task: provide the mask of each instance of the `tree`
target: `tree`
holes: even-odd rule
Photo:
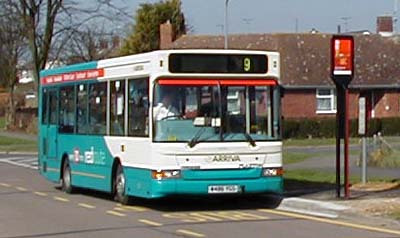
[[[8,128],[15,124],[16,106],[14,93],[15,87],[18,82],[18,67],[20,64],[21,58],[25,51],[25,44],[26,44],[23,32],[23,26],[16,16],[14,8],[8,2],[2,1],[0,4],[0,85],[8,90],[9,95],[8,104],[6,108],[6,128]]]
[[[56,61],[64,50],[67,43],[72,37],[74,33],[79,32],[78,29],[98,19],[105,19],[111,22],[118,18],[117,16],[125,16],[124,10],[113,5],[111,0],[103,0],[99,1],[91,0],[86,1],[64,0],[1,0],[8,2],[13,5],[23,25],[24,32],[28,42],[33,66],[33,76],[36,88],[39,84],[39,74],[40,70],[45,69],[47,63],[49,63],[49,57],[52,56],[51,61]]]
[[[76,30],[70,39],[67,45],[68,49],[63,55],[63,57],[60,57],[63,62],[70,64],[81,62],[85,62],[104,59],[109,57],[116,56],[119,50],[120,46],[120,39],[119,35],[115,31],[115,29],[110,29],[103,25],[101,26],[97,25],[91,26],[87,26],[82,29]]]
[[[147,3],[141,4],[136,13],[135,20],[135,25],[133,25],[133,32],[125,41],[121,50],[121,54],[123,55],[147,52],[154,50],[159,49],[159,37],[160,39],[159,25],[169,20],[173,26],[176,37],[186,33],[186,28],[184,16],[181,10],[181,0],[168,0],[152,4]]]
[[[39,85],[39,74],[40,70],[44,69],[49,55],[50,49],[54,34],[56,19],[63,5],[63,0],[21,0],[17,3],[12,0],[7,1],[15,2],[14,5],[21,19],[26,36],[28,40],[28,43],[33,63],[33,75],[36,87]]]

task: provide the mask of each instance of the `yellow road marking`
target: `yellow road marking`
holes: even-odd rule
[[[6,183],[0,183],[1,186],[6,187],[11,187],[11,185]]]
[[[95,209],[96,207],[92,205],[84,203],[78,203],[78,206],[83,207],[89,209]]]
[[[114,207],[113,210],[124,212],[122,211],[127,211],[125,209],[118,207]]]
[[[112,215],[121,217],[125,217],[127,215],[122,213],[121,213],[110,210],[109,210],[105,213]]]
[[[383,228],[373,227],[365,225],[350,223],[339,221],[332,220],[324,218],[320,218],[311,216],[297,214],[286,212],[274,210],[266,209],[258,209],[258,211],[267,213],[292,217],[300,219],[304,219],[314,221],[326,223],[336,225],[342,226],[359,229],[371,231],[391,234],[400,235],[400,231],[392,230]]]
[[[70,200],[66,198],[55,196],[54,195],[53,199],[58,201],[65,202],[69,202]]]
[[[123,210],[128,211],[126,210],[141,212],[150,210],[149,209],[144,207],[138,206],[126,206],[121,204],[117,204],[118,208],[119,207],[118,209],[114,208],[114,209],[119,210]]]
[[[139,219],[138,221],[145,224],[153,226],[163,226],[163,224],[149,220],[143,219]]]
[[[194,237],[205,237],[205,235],[200,233],[195,232],[188,230],[180,229],[176,231],[178,233]]]
[[[210,212],[202,212],[180,213],[169,213],[163,214],[163,217],[180,220],[182,222],[204,222],[217,221],[215,222],[227,220],[239,221],[260,220],[264,220],[269,219],[269,217],[245,212],[235,211],[228,211]]]
[[[21,191],[25,192],[23,191],[27,191],[27,189],[26,188],[17,186],[18,187],[14,187],[18,190]]]
[[[47,196],[49,195],[47,193],[39,192],[35,192],[33,193],[39,196],[44,196],[42,197]]]

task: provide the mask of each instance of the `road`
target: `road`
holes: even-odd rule
[[[376,237],[389,238],[400,237],[400,231],[386,229],[347,223],[338,219],[332,220],[300,215],[273,209],[273,202],[269,197],[248,198],[174,198],[153,201],[139,200],[132,206],[123,206],[112,201],[109,195],[86,190],[81,190],[71,195],[61,192],[57,187],[40,176],[34,166],[34,161],[29,160],[33,156],[25,155],[1,155],[0,160],[0,238],[6,237],[17,238],[54,237],[139,237],[143,238],[166,237],[230,237],[288,237],[311,238],[315,237],[334,238],[361,238]]]
[[[336,169],[336,152],[334,146],[321,146],[313,147],[288,147],[284,148],[286,152],[297,153],[310,154],[314,156],[302,162],[284,165],[284,168],[289,170],[302,169],[309,169],[322,171],[331,173],[335,173]],[[396,179],[400,179],[400,174],[398,168],[380,168],[376,167],[368,166],[367,171],[368,178]],[[352,145],[350,149],[353,151],[353,154],[350,153],[349,159],[350,171],[350,175],[357,175],[361,176],[361,167],[357,163],[359,159],[359,147],[358,145]],[[343,172],[344,160],[344,156],[342,151],[341,158],[341,162],[342,170]],[[358,153],[354,153],[354,151],[358,152]]]

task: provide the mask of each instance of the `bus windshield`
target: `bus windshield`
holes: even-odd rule
[[[153,136],[155,142],[187,142],[191,147],[200,142],[212,142],[223,141],[227,142],[240,141],[246,141],[254,145],[254,141],[263,141],[276,140],[280,139],[279,126],[279,95],[278,85],[234,85],[215,83],[217,84],[201,84],[199,79],[196,84],[182,85],[184,84],[165,84],[159,83],[155,85],[153,105],[153,109],[154,131]]]

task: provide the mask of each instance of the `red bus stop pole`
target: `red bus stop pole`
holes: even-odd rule
[[[343,127],[342,129],[341,126],[342,126],[341,119],[342,115],[341,113],[343,105],[342,101],[342,88],[339,86],[337,86],[337,103],[336,124],[336,194],[337,198],[341,198],[341,178],[340,180],[341,174],[341,153],[340,144],[342,132]]]
[[[348,199],[350,198],[349,183],[349,92],[348,88],[345,88],[345,120],[344,124],[345,128],[344,143],[344,176],[345,194],[345,198]]]

